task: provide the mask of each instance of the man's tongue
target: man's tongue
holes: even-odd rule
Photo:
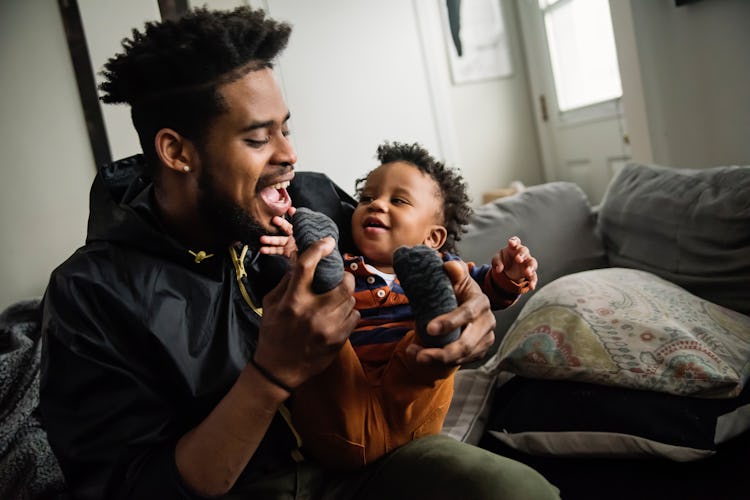
[[[288,210],[290,203],[290,198],[285,188],[276,189],[272,187],[268,187],[261,190],[260,195],[267,206],[277,215],[283,215]]]

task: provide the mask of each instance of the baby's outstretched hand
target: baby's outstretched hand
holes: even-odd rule
[[[491,269],[493,279],[498,282],[500,273],[504,273],[508,279],[518,284],[524,283],[528,283],[528,289],[534,290],[536,286],[538,278],[536,273],[538,264],[536,259],[532,257],[528,248],[522,245],[520,238],[513,236],[508,241],[508,245],[502,249],[492,258]]]
[[[272,218],[272,223],[277,226],[282,234],[280,235],[261,235],[260,240],[261,246],[260,253],[270,255],[283,255],[289,258],[298,250],[293,235],[293,228],[291,223],[283,217],[276,216]],[[291,206],[287,213],[291,216],[295,213],[296,209]]]

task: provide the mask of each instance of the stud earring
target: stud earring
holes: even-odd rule
[[[183,167],[183,171],[187,173],[188,171],[189,173],[191,169],[190,168],[188,165],[184,165]]]

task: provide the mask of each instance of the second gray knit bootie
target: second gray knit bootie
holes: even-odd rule
[[[394,269],[407,296],[414,314],[416,330],[422,344],[426,347],[441,347],[458,339],[460,335],[460,328],[448,333],[437,337],[426,333],[426,325],[437,316],[452,311],[457,308],[457,302],[450,279],[444,270],[442,257],[435,250],[424,245],[419,245],[412,247],[400,247],[394,253]]]

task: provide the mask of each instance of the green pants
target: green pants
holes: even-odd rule
[[[416,440],[396,450],[382,459],[353,473],[337,474],[325,470],[311,462],[304,462],[291,469],[278,472],[252,484],[239,495],[230,498],[259,498],[271,500],[444,500],[536,500],[559,499],[559,491],[534,470],[523,464],[441,435],[433,435]]]

